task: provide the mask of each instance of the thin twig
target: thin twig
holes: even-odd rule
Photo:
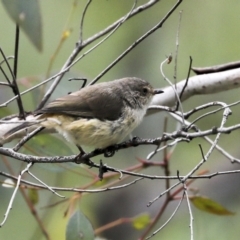
[[[173,77],[175,84],[177,81],[177,64],[178,56],[179,42],[179,38],[180,28],[182,16],[182,9],[179,13],[179,22],[177,30],[176,39],[176,45],[175,58],[174,69],[174,73]]]
[[[187,129],[190,129],[195,123],[209,115],[214,114],[217,112],[226,108],[230,106],[226,104],[223,106],[224,105],[220,102],[216,101],[211,104],[209,103],[202,106],[205,109],[208,105],[209,107],[214,106],[221,105],[222,107],[216,110],[211,111],[200,116],[196,118],[196,119],[192,121],[190,125],[188,125]]]
[[[79,43],[77,44],[82,44],[83,38],[82,39],[83,33],[83,25],[85,17],[85,15],[90,4],[91,4],[92,0],[88,0],[87,4],[85,6],[83,11],[82,16],[80,23],[79,39]]]
[[[131,9],[123,19],[111,32],[100,41],[84,53],[80,56],[74,61],[73,62],[69,67],[72,67],[74,65],[84,57],[95,49],[104,42],[111,36],[112,36],[114,32],[116,32],[123,23],[127,20],[131,13],[134,9],[136,5],[137,1],[138,0],[135,0],[133,5]],[[94,83],[96,82],[93,82],[94,80],[88,85],[90,85]]]
[[[43,234],[47,240],[51,240],[50,239],[49,235],[42,221],[39,216],[37,211],[34,206],[32,202],[27,195],[25,191],[21,186],[19,189],[20,193],[21,191],[22,196],[30,210],[34,219],[35,219],[39,226]],[[15,175],[13,170],[11,166],[6,158],[2,157],[3,161],[11,174],[14,175]],[[11,179],[14,179],[16,182],[18,179],[18,177],[15,177]],[[23,180],[24,181],[25,180],[21,179],[21,184]],[[7,175],[4,176],[8,177]]]
[[[7,56],[9,57],[5,56],[7,60],[14,59],[14,56]],[[4,60],[0,62],[0,66],[7,61]]]
[[[8,83],[2,82],[0,82],[0,85],[12,87],[12,85]],[[2,70],[2,69],[1,68],[1,70]]]
[[[117,186],[109,187],[109,186],[105,188],[91,189],[79,188],[67,187],[63,188],[61,187],[49,186],[39,184],[35,183],[22,179],[21,178],[21,183],[26,185],[31,186],[37,189],[49,190],[49,187],[53,190],[56,191],[71,192],[82,193],[98,193],[108,191],[121,189],[130,186],[143,179],[144,178],[140,177],[128,183]],[[14,180],[17,181],[18,179],[18,177],[13,176],[8,173],[7,173],[0,171],[0,175],[1,175]]]
[[[219,140],[221,133],[217,133],[215,139],[210,147],[208,151],[204,156],[200,162],[182,179],[182,182],[184,182],[191,176],[206,162],[216,146]],[[225,124],[229,115],[230,115],[231,111],[229,108],[226,108],[223,113],[223,117],[221,122],[220,127],[223,127]],[[223,103],[221,104],[224,106],[227,104]]]
[[[13,151],[17,151],[15,152],[19,151],[20,148],[28,141],[34,136],[38,133],[44,129],[45,128],[41,126],[39,127],[33,131],[28,134],[26,135],[28,136],[23,137],[13,149]]]
[[[240,160],[234,157],[228,153],[228,152],[218,145],[216,145],[216,149],[232,162],[232,163],[236,162],[240,162]],[[182,122],[181,121],[183,120],[179,116],[172,113],[170,113],[171,116],[178,121]],[[203,136],[203,137],[208,143],[212,145],[213,144],[213,140],[212,140],[208,137],[207,136]],[[192,129],[197,132],[201,132],[201,130],[195,126],[192,126]],[[188,127],[191,123],[189,121],[185,120],[185,122],[187,125]],[[222,110],[222,108],[217,109],[220,110]]]
[[[194,220],[192,212],[191,205],[189,199],[187,188],[186,184],[184,182],[183,186],[184,184],[184,192],[186,196],[186,199],[189,213],[190,219],[190,225],[189,223],[190,231],[190,240],[194,240],[194,236],[193,233],[194,235],[193,226],[193,220]]]
[[[30,175],[44,186],[49,190],[55,194],[56,195],[60,197],[61,198],[65,198],[65,196],[58,194],[56,191],[46,184],[41,180],[38,178],[28,170],[29,171],[27,171],[29,175]]]
[[[9,87],[10,85],[12,89],[13,86],[10,80],[2,67],[1,65],[0,68],[0,69],[4,76],[9,85]]]
[[[158,29],[161,28],[164,23],[170,16],[180,4],[181,4],[182,0],[178,0],[178,1],[172,8],[159,23],[152,28],[139,38],[131,45],[120,55],[110,64],[99,74],[91,81],[89,85],[91,85],[98,81],[102,76],[106,73],[115,65],[125,56],[140,43],[154,32]]]
[[[102,30],[94,35],[90,37],[84,41],[83,40],[82,46],[84,47],[90,44],[103,36],[107,34],[115,28],[119,23],[123,21],[124,17],[122,17],[107,27],[103,30]],[[149,0],[147,3],[140,6],[135,9],[134,10],[130,15],[128,19],[129,19],[153,6],[157,3],[161,1],[159,0]]]
[[[14,79],[14,74],[8,62],[7,58],[4,53],[2,49],[0,47],[0,52],[3,57],[4,61],[6,64],[9,71],[11,75],[12,79]],[[10,84],[10,81],[9,82]]]
[[[164,195],[177,186],[181,183],[183,183],[199,169],[208,159],[210,155],[213,151],[217,144],[219,140],[221,133],[217,133],[215,140],[214,140],[212,145],[211,145],[209,150],[208,151],[204,156],[200,162],[187,174],[186,174],[184,178],[181,178],[181,181],[178,182],[174,184],[166,190],[161,193],[161,194],[156,197],[151,201],[148,204],[148,206],[152,205],[152,204]],[[222,128],[225,124],[228,117],[230,113],[231,112],[229,108],[226,108],[224,111],[222,120],[221,125]],[[224,103],[223,104],[224,106]]]
[[[168,58],[166,58],[160,65],[160,70],[163,77],[168,83],[172,88],[174,92],[177,99],[177,101],[180,107],[182,118],[182,123],[184,127],[185,125],[184,120],[183,109],[180,98],[175,87],[171,82],[165,75],[163,69],[163,65],[168,62]]]
[[[8,206],[6,213],[4,214],[4,218],[2,222],[0,223],[0,227],[2,227],[6,221],[8,217],[9,213],[12,208],[13,202],[15,198],[17,192],[21,182],[21,177],[22,179],[23,174],[29,170],[33,164],[34,163],[29,163],[25,169],[21,171],[21,172],[18,177],[18,180],[13,193]]]
[[[198,68],[200,67],[192,67],[192,69],[195,73],[199,75],[202,74],[207,74],[216,72],[220,72],[229,70],[239,68],[240,66],[240,61],[235,61],[237,62],[232,62],[224,64],[208,67]]]
[[[174,184],[164,191],[159,195],[152,200],[148,202],[147,206],[149,207],[156,201],[161,198],[161,197],[169,192],[181,183],[182,182],[178,182]]]
[[[180,142],[190,142],[190,140],[186,138],[179,138],[177,139],[176,139],[172,142],[167,144],[160,148],[158,148],[154,151],[153,151],[150,153],[148,155],[146,159],[149,160],[157,153],[163,151],[163,150],[168,148],[171,147],[178,146],[176,145]]]
[[[66,188],[51,186],[52,189],[56,191],[62,191],[84,193],[84,192],[89,193],[97,193],[105,191],[114,190],[115,190],[126,187],[139,181],[145,178],[145,176],[138,178],[131,182],[123,185],[111,187],[96,189],[75,188],[69,187],[64,187]],[[189,179],[210,179],[219,176],[225,175],[240,174],[240,170],[232,170],[228,171],[221,171],[209,174],[193,176],[189,176],[188,180]],[[38,189],[49,190],[45,186],[35,183],[22,179],[21,178],[21,183],[35,188]],[[160,178],[153,178],[151,179],[156,179],[163,180],[170,179],[175,180],[184,178],[184,176],[179,176],[173,175],[168,177],[164,176],[157,176]],[[12,179],[16,181],[18,180],[18,177],[16,177],[8,173],[7,173],[0,171],[0,175]]]
[[[185,194],[185,192],[183,192],[183,194],[177,206],[171,215],[165,223],[159,228],[155,231],[148,237],[145,239],[147,240],[151,238],[157,234],[159,232],[172,220],[179,208],[184,198]]]
[[[184,85],[179,96],[179,99],[181,99],[186,88],[188,84],[189,79],[191,71],[192,62],[192,58],[190,55],[190,60],[188,72],[186,80]],[[177,104],[175,109],[177,112],[179,105],[179,101],[177,101]]]
[[[19,27],[20,26],[16,25],[15,40],[14,58],[13,75],[12,85],[13,85],[12,89],[15,95],[18,96],[17,101],[19,112],[19,118],[25,119],[25,112],[23,106],[22,100],[20,94],[20,93],[17,82],[17,76],[18,62],[19,44],[19,38],[20,32]]]

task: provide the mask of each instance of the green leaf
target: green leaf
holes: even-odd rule
[[[42,50],[42,27],[41,16],[39,7],[38,0],[2,0],[2,2],[4,6],[8,13],[15,23],[19,25],[21,29],[25,32],[27,36],[36,48],[40,51]]]
[[[39,202],[39,198],[38,191],[35,189],[29,189],[28,192],[28,196],[33,205],[37,204]]]
[[[140,215],[139,215],[134,218],[132,224],[135,229],[140,230],[146,227],[151,221],[149,214],[145,213]]]
[[[218,215],[233,215],[234,213],[228,210],[220,204],[213,200],[203,196],[193,196],[195,197],[191,197],[190,199],[194,206],[203,211],[207,211],[206,212]]]
[[[34,141],[31,142],[27,145],[30,147],[34,149],[36,155],[43,156],[53,156],[58,155],[62,156],[66,155],[73,154],[73,152],[69,146],[67,141],[62,137],[57,135],[47,134],[43,134],[36,137],[34,137]]]
[[[22,152],[26,154],[32,154],[40,156],[65,156],[73,154],[73,150],[71,148],[70,144],[62,137],[57,135],[47,134],[39,134],[31,139],[26,145],[25,143],[25,148],[23,148]],[[48,170],[52,172],[62,172],[67,170],[58,164],[41,164],[40,167],[41,167]],[[70,168],[72,168],[70,167],[76,168],[76,164],[70,164],[70,163],[66,165]],[[77,154],[77,149],[76,152]]]
[[[94,232],[91,224],[84,214],[79,210],[77,210],[71,217],[67,225],[66,234],[66,240],[94,240]]]

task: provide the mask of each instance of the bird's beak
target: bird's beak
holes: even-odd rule
[[[154,89],[153,94],[155,95],[156,94],[160,94],[165,92],[159,89]]]

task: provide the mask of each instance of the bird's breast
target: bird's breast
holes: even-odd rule
[[[95,118],[88,119],[84,118],[66,118],[63,116],[54,120],[55,119],[49,119],[51,124],[56,125],[53,127],[69,141],[77,145],[91,146],[95,148],[103,148],[120,142],[126,138],[140,123],[146,113],[146,109],[139,109],[125,108],[125,110],[121,116],[116,120],[102,120]]]

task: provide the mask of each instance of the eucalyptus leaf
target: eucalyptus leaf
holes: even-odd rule
[[[95,239],[94,235],[94,231],[91,224],[84,214],[79,210],[77,210],[70,218],[68,224],[67,223],[66,236],[66,240],[93,240]]]
[[[195,205],[194,206],[201,210],[212,214],[221,215],[233,215],[234,213],[230,211],[217,202],[207,197],[203,196],[195,196],[190,198],[191,202]]]
[[[148,215],[150,214],[144,213],[143,214],[136,216],[133,220],[132,224],[135,229],[140,230],[144,229],[146,226],[150,224],[151,220],[150,216]]]
[[[66,156],[71,155],[79,153],[78,152],[77,148],[66,141],[63,137],[59,136],[56,134],[39,134],[31,139],[28,143],[26,143],[24,148],[23,148],[22,152],[26,154],[31,154],[39,156]],[[58,164],[40,164],[39,166],[52,172],[61,172],[67,170]],[[64,163],[65,166],[67,164],[68,168],[75,167],[76,167],[76,164],[71,164]],[[74,153],[74,149],[75,147],[75,151]]]
[[[36,205],[39,201],[39,195],[37,190],[35,189],[28,189],[28,196],[30,201],[31,201],[33,205]]]
[[[40,51],[42,50],[42,26],[41,15],[38,0],[2,0],[3,5],[14,22],[19,25],[21,29],[25,32],[27,36],[36,48]]]

